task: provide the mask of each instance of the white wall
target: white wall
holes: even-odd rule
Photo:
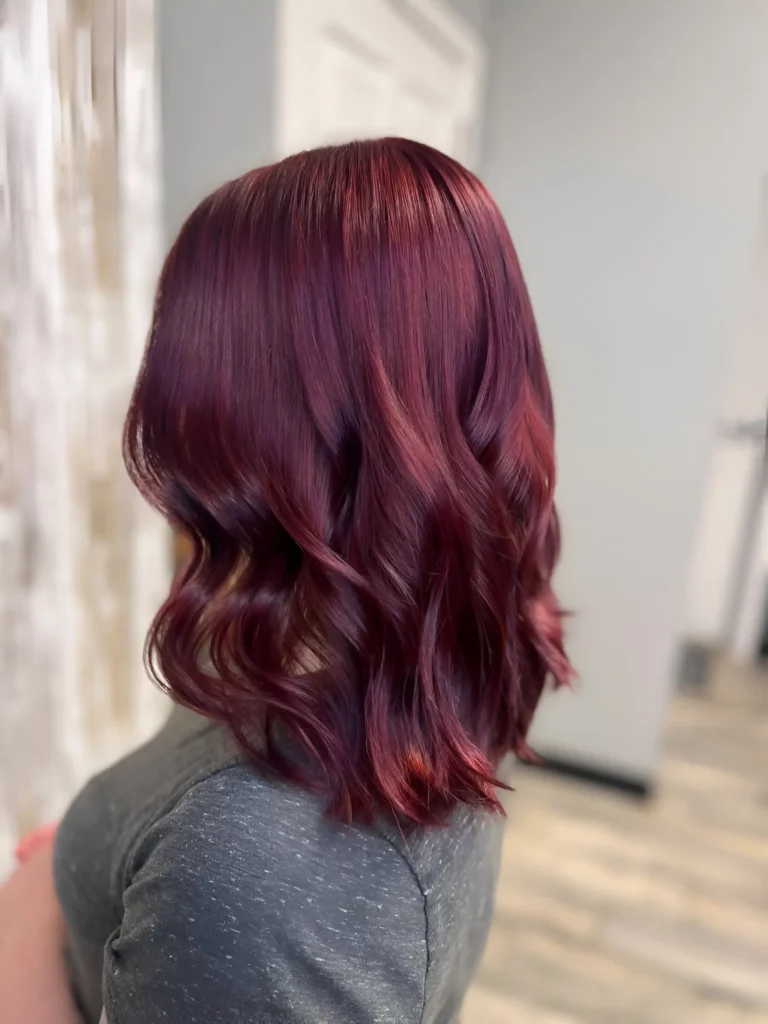
[[[222,182],[269,161],[274,156],[274,109],[276,0],[161,0],[156,4],[163,144],[163,168],[166,235],[169,241],[196,203]]]
[[[727,343],[746,285],[766,151],[768,5],[759,0],[729,4],[714,0],[647,0],[642,4],[597,0],[496,0],[489,31],[491,54],[484,173],[508,220],[530,286],[553,379],[559,428],[560,504],[564,528],[564,557],[558,579],[562,598],[576,614],[569,626],[572,656],[582,677],[575,694],[548,699],[536,723],[534,743],[541,751],[648,780],[654,772],[683,616],[686,573],[727,354]]]

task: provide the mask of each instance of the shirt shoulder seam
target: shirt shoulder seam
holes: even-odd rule
[[[160,811],[143,822],[141,828],[137,830],[123,860],[120,898],[130,884],[133,865],[137,852],[150,830],[174,813],[185,798],[200,786],[219,775],[234,768],[241,767],[244,762],[240,756],[232,758],[225,763],[216,764],[210,771],[202,773],[198,776],[186,781],[171,793]]]
[[[374,831],[391,847],[406,867],[417,887],[422,898],[424,917],[425,962],[421,1004],[418,1020],[418,1024],[422,1024],[426,1010],[427,994],[427,981],[432,960],[431,950],[427,893],[411,861],[402,851],[393,840],[378,828]]]

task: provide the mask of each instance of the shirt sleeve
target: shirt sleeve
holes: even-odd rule
[[[379,833],[324,821],[308,795],[291,788],[261,783],[242,765],[199,783],[145,835],[127,870],[122,923],[105,948],[103,988],[105,1024],[241,1024],[343,1024],[417,1024],[423,1009],[427,957],[425,903],[420,886],[400,853]]]

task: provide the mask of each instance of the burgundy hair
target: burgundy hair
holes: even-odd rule
[[[549,583],[558,552],[552,398],[529,298],[503,218],[482,183],[454,160],[412,140],[383,139],[304,152],[225,184],[200,204],[182,228],[162,270],[151,332],[125,428],[125,453],[130,475],[149,501],[192,540],[193,554],[154,621],[147,643],[152,673],[177,701],[227,725],[254,759],[324,794],[330,812],[347,820],[388,809],[413,823],[436,823],[460,801],[499,810],[496,764],[507,751],[525,752],[525,737],[547,675],[564,684],[571,670],[563,648],[560,612]],[[283,735],[303,756],[287,756]]]

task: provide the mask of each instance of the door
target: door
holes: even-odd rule
[[[282,0],[278,13],[277,46],[278,79],[276,136],[279,156],[318,145],[388,135],[400,135],[428,143],[470,165],[477,159],[479,110],[484,60],[481,44],[469,26],[453,12],[435,0]]]
[[[731,349],[721,419],[717,433],[689,572],[686,633],[689,639],[704,646],[725,649],[742,662],[756,657],[765,597],[766,566],[761,555],[762,520],[766,518],[766,404],[768,400],[768,178],[763,189],[761,216],[755,243],[752,276],[747,297],[746,314]]]

